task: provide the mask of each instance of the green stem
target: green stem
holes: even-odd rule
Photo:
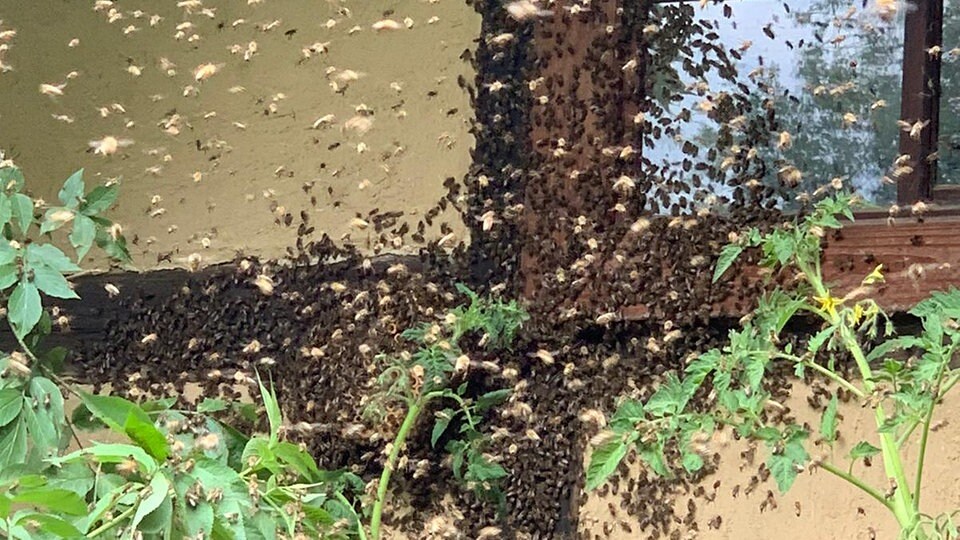
[[[140,498],[138,497],[131,506],[119,515],[90,532],[86,534],[86,538],[95,538],[116,526],[124,520],[134,514],[140,503]]]
[[[396,436],[384,467],[378,484],[377,495],[372,512],[370,526],[370,539],[379,540],[382,515],[390,478],[399,458],[400,453],[410,432],[424,407],[433,397],[437,397],[440,393],[434,392],[422,396],[411,404]]]
[[[883,496],[884,495],[855,475],[842,470],[829,463],[824,462],[818,465],[823,469],[853,485],[872,497],[893,512],[894,510],[892,503]]]
[[[899,452],[899,446],[891,433],[878,433],[880,440],[884,466],[887,476],[896,482],[896,487],[892,509],[901,527],[913,526],[917,518],[914,508],[910,486],[906,476]],[[873,392],[875,385],[871,380],[872,371],[859,344],[846,325],[840,324],[841,337],[846,347],[851,353],[860,371],[865,390],[869,393]],[[875,420],[878,428],[884,424],[887,419],[881,403],[875,407]]]
[[[945,357],[941,355],[941,363],[939,372],[933,390],[935,394],[932,398],[928,409],[925,415],[919,450],[918,459],[915,477],[913,507],[914,511],[919,511],[919,508],[926,449],[934,410],[940,398],[940,387],[946,374],[946,366],[953,354],[953,348],[947,349]]]
[[[914,509],[910,488],[899,453],[899,446],[891,433],[878,433],[886,475],[896,481],[896,489],[893,495],[893,500],[888,508],[893,512],[901,528],[908,528],[916,524],[917,514]],[[828,323],[838,327],[843,344],[853,357],[860,373],[866,394],[872,394],[875,386],[872,380],[872,370],[859,343],[856,338],[837,312],[832,310],[826,319]],[[830,291],[826,288],[819,272],[813,274],[807,273],[808,268],[798,262],[798,266],[807,276],[818,297],[824,298],[830,295]],[[875,408],[875,421],[878,429],[885,423],[886,417],[882,405],[878,404]]]

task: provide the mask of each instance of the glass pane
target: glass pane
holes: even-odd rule
[[[960,184],[960,0],[944,0],[942,61],[941,66],[941,83],[942,95],[940,103],[939,130],[939,141],[938,183]]]
[[[697,50],[680,52],[654,82],[653,96],[675,121],[668,135],[649,142],[644,154],[651,172],[666,183],[682,178],[689,182],[697,169],[683,162],[692,158],[713,167],[705,186],[721,197],[730,197],[740,185],[761,183],[782,190],[781,206],[789,207],[798,194],[809,192],[836,179],[856,189],[869,200],[881,204],[896,199],[893,165],[898,155],[900,97],[903,44],[903,9],[891,8],[891,12],[879,12],[872,1],[867,8],[857,9],[846,0],[744,0],[704,5],[689,3],[680,8],[664,6],[660,10],[685,9],[707,30],[704,35],[734,60],[735,76],[710,67],[710,54]],[[715,112],[729,96],[742,108],[748,103],[751,111],[730,130],[730,120]],[[739,171],[730,159],[740,160],[748,153],[754,164]],[[663,99],[670,91],[680,94],[670,104]],[[686,119],[676,111],[690,109]]]

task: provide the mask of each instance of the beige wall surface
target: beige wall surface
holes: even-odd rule
[[[88,185],[117,178],[122,183],[120,202],[112,215],[139,244],[132,249],[138,268],[157,267],[157,254],[172,251],[173,265],[182,265],[188,254],[199,251],[207,262],[229,259],[238,250],[261,256],[278,256],[294,242],[300,210],[306,209],[316,230],[338,238],[349,231],[357,245],[365,246],[369,232],[350,227],[351,218],[374,209],[423,214],[445,193],[442,183],[446,177],[461,179],[469,164],[471,110],[466,92],[458,84],[458,76],[473,81],[472,66],[460,57],[479,35],[479,16],[461,0],[405,0],[383,1],[333,0],[169,1],[141,0],[118,2],[35,0],[0,4],[0,31],[15,30],[0,52],[0,148],[24,170],[30,189],[50,200],[65,177],[84,166]],[[109,136],[129,144],[108,155],[92,153],[89,143]],[[346,124],[360,108],[373,123],[365,135]],[[275,224],[277,205],[295,216],[292,228]],[[375,30],[373,24],[391,18],[400,28]],[[318,202],[314,208],[302,188],[308,181]]]

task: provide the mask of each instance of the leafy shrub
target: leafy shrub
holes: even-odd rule
[[[922,332],[915,336],[895,336],[893,325],[870,294],[883,277],[880,265],[862,280],[860,287],[838,298],[821,273],[821,239],[827,230],[841,228],[840,217],[852,220],[853,196],[838,193],[820,200],[811,214],[765,234],[753,229],[722,250],[713,279],[719,280],[745,249],[759,249],[761,267],[793,277],[794,288],[773,287],[759,299],[759,306],[741,321],[741,328],[730,331],[728,344],[700,355],[686,366],[681,375],[671,374],[645,402],[624,398],[609,421],[607,430],[596,437],[587,475],[587,486],[590,490],[604,483],[631,449],[636,448],[642,461],[660,476],[674,474],[665,452],[671,448],[679,453],[680,467],[692,473],[703,467],[702,450],[716,428],[729,425],[743,438],[764,443],[768,450],[766,465],[781,491],[790,489],[800,470],[818,468],[835,475],[871,496],[895,516],[904,539],[957,538],[952,512],[935,518],[920,511],[923,468],[934,409],[960,379],[960,370],[950,366],[960,344],[960,290],[933,293],[909,312],[922,321]],[[790,362],[799,378],[813,371],[875,411],[875,443],[860,441],[844,456],[833,451],[840,422],[838,391],[834,391],[822,415],[817,433],[768,413],[783,406],[771,399],[769,372],[774,362]],[[820,328],[799,351],[780,337],[787,323],[801,315],[820,321]],[[874,486],[853,472],[857,464],[879,454],[889,484]],[[706,410],[693,410],[689,404],[702,385],[709,382],[711,389]],[[852,357],[858,378],[848,378],[835,359],[840,352]],[[918,452],[909,477],[904,447],[919,436]],[[823,444],[831,451],[825,456],[811,458],[811,444]]]

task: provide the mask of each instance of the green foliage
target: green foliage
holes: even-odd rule
[[[495,390],[473,397],[465,380],[453,388],[452,383],[459,378],[464,378],[472,363],[460,347],[461,339],[476,334],[483,349],[490,351],[509,347],[528,315],[515,301],[507,302],[482,298],[460,283],[456,288],[470,299],[470,303],[452,310],[436,323],[422,323],[405,331],[401,335],[419,346],[413,353],[390,358],[380,357],[386,366],[378,378],[380,391],[370,398],[363,415],[372,422],[381,422],[389,408],[406,407],[406,416],[396,435],[379,483],[377,495],[371,515],[371,539],[379,540],[380,521],[390,479],[407,437],[421,414],[435,400],[449,405],[436,413],[431,435],[431,445],[436,446],[448,433],[451,426],[457,427],[457,434],[446,441],[445,450],[450,453],[453,474],[479,495],[503,502],[497,483],[508,474],[506,470],[484,451],[490,439],[480,431],[483,415],[491,408],[509,397],[509,389]]]
[[[11,514],[12,505],[29,506],[30,524],[40,533],[68,538],[140,535],[144,538],[183,538],[212,533],[214,538],[275,538],[302,534],[310,537],[347,538],[357,530],[359,520],[347,498],[362,489],[362,480],[347,472],[321,471],[305,449],[280,439],[280,423],[272,424],[268,435],[245,438],[206,415],[154,406],[151,411],[121,398],[81,394],[86,410],[116,432],[130,437],[131,443],[96,444],[62,456],[49,457],[30,467],[30,473],[0,482],[0,532],[15,538],[35,538],[21,534],[21,512]],[[275,393],[261,386],[268,416],[278,412]]]
[[[249,415],[248,406],[205,399],[196,412],[172,409],[177,399],[162,399],[139,405],[119,397],[93,395],[62,383],[57,374],[67,354],[63,348],[40,349],[42,338],[51,331],[51,319],[42,306],[43,295],[65,299],[78,298],[66,278],[95,244],[120,261],[129,261],[125,241],[111,222],[99,215],[110,208],[117,198],[117,186],[98,186],[87,194],[81,170],[70,176],[57,196],[62,206],[50,207],[22,192],[25,183],[19,169],[4,161],[0,166],[0,292],[6,292],[7,318],[22,350],[0,355],[0,536],[13,539],[58,538],[174,538],[263,539],[303,537],[345,538],[363,534],[352,500],[363,487],[361,479],[345,471],[322,471],[305,448],[282,439],[282,415],[274,392],[261,383],[260,390],[271,432],[249,437],[207,415],[229,409]],[[106,427],[126,438],[128,442],[90,445],[65,454],[70,433],[82,425],[92,428]],[[44,243],[54,232],[70,227],[67,238],[76,252],[76,263],[52,243]],[[61,385],[83,402],[68,421]]]
[[[934,293],[909,311],[923,323],[919,335],[894,336],[889,319],[870,296],[873,285],[883,280],[881,266],[866,276],[856,294],[835,297],[820,270],[821,239],[827,229],[841,228],[841,218],[852,219],[853,196],[837,193],[818,201],[810,214],[764,234],[754,229],[742,234],[739,243],[723,249],[713,278],[719,279],[746,249],[758,249],[761,265],[798,276],[790,290],[774,286],[759,298],[757,308],[730,332],[727,345],[706,352],[689,362],[681,376],[670,372],[647,401],[622,400],[611,418],[606,432],[596,437],[585,483],[590,490],[606,482],[632,447],[651,470],[663,476],[675,472],[665,456],[679,456],[680,465],[689,473],[700,469],[716,425],[728,426],[741,437],[766,444],[768,468],[780,491],[789,490],[801,470],[817,466],[871,495],[895,515],[905,539],[952,538],[953,513],[931,519],[920,511],[920,489],[930,427],[936,407],[960,379],[960,369],[950,367],[960,345],[960,289]],[[768,374],[774,362],[789,362],[798,376],[814,374],[855,397],[860,405],[874,411],[876,444],[860,440],[845,456],[832,453],[843,417],[837,391],[833,392],[821,415],[817,439],[804,427],[771,412],[784,407],[773,400]],[[822,326],[799,351],[779,337],[789,321],[800,315],[820,320]],[[873,486],[853,473],[856,463],[882,454],[886,477],[897,486]],[[834,363],[838,351],[852,357],[859,377],[851,380]],[[909,477],[902,449],[917,435],[920,451]],[[689,408],[690,400],[705,384],[711,386],[704,412]],[[812,463],[810,445],[824,443],[830,454]],[[833,464],[846,461],[846,467]]]

